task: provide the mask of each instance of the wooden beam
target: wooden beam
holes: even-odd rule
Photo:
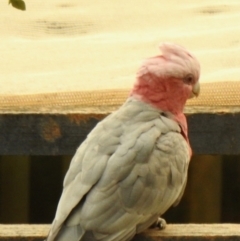
[[[0,95],[0,155],[73,155],[80,144],[95,125],[108,114],[117,109],[126,99],[129,94],[129,90],[124,89],[122,90],[106,90],[84,91],[21,95]],[[240,102],[239,98],[240,82],[233,82],[210,83],[205,83],[201,84],[201,94],[199,98],[194,98],[189,100],[186,105],[185,112],[188,116],[190,141],[195,154],[203,154],[236,155],[240,154]]]
[[[80,144],[99,121],[107,115],[103,114],[93,114],[88,114],[5,114],[0,114],[0,155],[73,155]],[[231,155],[240,155],[240,113],[223,113],[221,114],[199,113],[197,114],[187,114],[189,129],[189,136],[194,154],[208,154]]]
[[[188,207],[183,215],[188,217],[188,222],[203,223],[217,223],[221,222],[221,214],[222,208],[221,204],[222,198],[222,189],[221,191],[222,183],[222,156],[216,155],[194,155],[191,161],[189,168],[188,183],[184,194],[188,201]]]
[[[240,210],[240,156],[223,156],[222,177],[222,193],[221,197],[222,209],[222,213],[221,222],[229,222],[240,223],[240,212],[235,210]]]
[[[56,207],[60,197],[62,190],[63,177],[61,169],[62,169],[62,165],[61,156],[44,156],[46,157],[38,156],[31,156],[30,160],[29,177],[30,175],[29,186],[30,186],[29,193],[29,223],[33,223],[42,224],[51,222],[54,216],[56,211]]]
[[[181,240],[185,241],[189,240],[194,241],[221,241],[225,240],[230,241],[240,240],[240,224],[183,224],[175,224],[173,225],[168,225],[166,229],[161,231],[157,230],[148,230],[141,234],[135,236],[134,241],[176,241]],[[43,241],[46,237],[50,227],[49,225],[0,225],[0,241]]]
[[[1,156],[0,161],[0,218],[1,222],[6,224],[9,223],[24,223],[22,222],[29,223],[29,211],[28,207],[30,202],[29,197],[30,175],[30,160],[29,156]]]

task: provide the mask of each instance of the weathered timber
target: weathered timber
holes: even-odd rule
[[[87,135],[101,119],[105,117],[105,114],[43,114],[0,114],[0,155],[70,155],[74,154],[77,148]],[[231,155],[236,155],[240,154],[240,113],[193,113],[187,115],[189,130],[189,136],[194,154],[208,154]]]
[[[0,222],[7,224],[12,223],[28,223],[29,211],[29,204],[32,202],[29,198],[30,175],[31,175],[30,169],[30,165],[31,161],[29,156],[18,156],[16,159],[16,156],[1,156],[0,159]]]
[[[231,241],[235,241],[240,240],[240,224],[196,224],[178,225],[168,225],[166,229],[161,231],[157,230],[148,230],[141,234],[135,236],[133,241],[176,241],[180,240],[187,241],[209,241],[207,240],[216,241],[220,241],[224,240]],[[0,225],[0,241],[43,241],[46,237],[49,230],[50,225]]]
[[[61,156],[44,156],[44,158],[41,156],[31,156],[31,160],[29,170],[30,181],[29,186],[29,205],[28,209],[29,215],[29,223],[33,223],[42,224],[47,223],[51,223],[56,211],[56,206],[59,200],[62,190],[62,186],[63,178],[61,170],[62,167]]]
[[[188,181],[183,197],[177,207],[173,207],[165,213],[164,213],[163,217],[170,222],[177,223],[218,223],[222,222],[222,209],[224,208],[222,205],[222,195],[225,196],[222,192],[222,156],[216,155],[194,155],[191,161],[189,166],[188,177]],[[235,200],[232,201],[231,204],[235,203],[235,210],[239,209],[239,201],[236,205],[236,199],[240,197],[240,191],[239,194],[235,193]],[[238,221],[237,219],[233,220],[229,219],[223,222],[228,223],[232,222],[237,223]],[[231,177],[234,181],[237,177],[232,175]],[[232,199],[227,196],[226,199]],[[234,184],[233,188],[237,186]]]
[[[222,169],[222,194],[221,198],[222,208],[221,207],[222,216],[221,221],[226,223],[229,222],[240,223],[240,169],[240,156],[224,156]]]
[[[8,114],[0,116],[0,155],[7,155],[58,155],[73,154],[79,145],[86,137],[91,130],[103,116],[94,115],[90,117],[86,115],[71,114],[67,115],[55,114],[57,115],[49,114],[32,114],[14,115]]]

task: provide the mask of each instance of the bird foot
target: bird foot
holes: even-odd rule
[[[150,228],[159,228],[157,229],[162,230],[166,228],[167,224],[167,221],[166,223],[165,219],[159,217],[155,223],[150,226]]]

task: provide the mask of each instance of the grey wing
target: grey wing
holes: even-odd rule
[[[176,207],[180,202],[182,198],[186,187],[187,182],[187,178],[186,176],[185,181],[183,185],[182,189],[178,197],[174,203],[173,204],[174,207]]]
[[[156,221],[156,218],[166,212],[178,199],[182,192],[187,179],[187,173],[190,157],[188,144],[187,143],[180,133],[170,132],[160,136],[154,149],[148,160],[146,171],[139,175],[132,187],[127,185],[121,187],[122,197],[123,202],[130,212],[134,210],[140,216],[136,231],[138,233],[147,228]],[[127,195],[126,193],[132,193]]]
[[[120,121],[116,120],[113,122],[108,122],[111,115],[103,121],[98,124],[78,149],[72,160],[68,171],[65,177],[64,182],[64,186],[62,194],[58,204],[57,211],[54,219],[48,236],[47,241],[55,240],[55,238],[70,214],[73,210],[84,198],[84,197],[89,191],[98,181],[103,174],[105,168],[110,155],[115,151],[119,142],[119,137],[122,131]],[[111,126],[110,130],[112,130],[110,133],[105,131],[105,130],[104,123],[108,123],[106,125]],[[100,144],[105,142],[105,148]]]
[[[79,209],[84,203],[86,194],[88,194],[101,179],[100,185],[104,185],[106,181],[105,190],[107,190],[112,183],[108,183],[109,176],[114,175],[115,171],[119,176],[118,166],[114,163],[121,162],[123,158],[127,162],[134,154],[127,151],[134,143],[134,138],[141,134],[142,130],[141,128],[137,130],[133,128],[130,129],[136,130],[131,138],[126,138],[125,143],[121,143],[120,137],[123,136],[123,125],[125,120],[130,120],[139,113],[141,114],[142,108],[141,103],[133,104],[133,105],[128,101],[122,109],[110,115],[96,126],[79,148],[74,156],[64,181],[64,187],[57,209],[57,211],[48,236],[47,241],[55,240],[56,237],[62,228],[64,223],[75,225],[75,223],[81,222],[75,219],[79,217]],[[80,237],[82,231],[76,230],[72,232],[77,232]],[[146,121],[155,117],[146,116]],[[124,175],[125,170],[121,170],[121,175]],[[149,128],[144,126],[143,129]]]
[[[189,145],[180,133],[171,132],[161,137],[158,142],[155,150],[156,152],[155,156],[158,155],[158,161],[155,161],[155,166],[158,162],[158,168],[155,168],[155,173],[159,172],[158,178],[164,176],[166,182],[164,186],[164,190],[162,190],[161,204],[159,206],[159,215],[162,215],[166,210],[180,199],[182,194],[184,191],[187,180],[187,175],[190,158]],[[153,167],[151,172],[154,172]]]
[[[77,221],[82,223],[85,230],[92,230],[92,236],[97,240],[112,241],[129,240],[137,233],[142,231],[147,228],[156,221],[157,217],[162,214],[175,202],[179,195],[185,182],[189,160],[189,148],[187,143],[180,133],[172,131],[165,133],[159,132],[165,128],[158,128],[160,123],[156,124],[156,121],[150,122],[141,125],[142,127],[141,135],[136,138],[131,138],[131,142],[127,143],[127,148],[119,148],[109,161],[101,179],[88,195],[83,205],[78,209],[81,219]],[[179,129],[176,125],[175,131]]]

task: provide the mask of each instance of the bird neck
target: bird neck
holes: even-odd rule
[[[129,96],[134,96],[134,97],[143,101],[149,103],[155,107],[163,111],[171,112],[174,116],[182,113],[187,99],[189,95],[189,90],[178,80],[173,79],[172,81],[166,80],[162,80],[160,85],[152,82],[151,83],[143,81],[141,79],[136,82]]]
[[[154,85],[153,83],[149,84],[145,82],[137,81],[137,82],[129,95],[141,101],[148,103],[162,111],[169,112],[173,114],[173,118],[179,125],[181,129],[181,134],[189,144],[188,133],[187,123],[185,115],[183,114],[183,110],[186,102],[189,95],[189,89],[185,88],[184,85],[178,84],[180,80],[176,81],[163,81],[164,84],[159,85]],[[191,149],[189,145],[189,151],[191,156]]]

